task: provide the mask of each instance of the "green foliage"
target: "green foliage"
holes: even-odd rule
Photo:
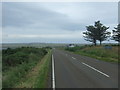
[[[3,84],[2,84],[4,88],[8,88],[12,87],[19,82],[20,79],[32,68],[36,65],[39,60],[41,60],[42,57],[47,54],[46,48],[39,48],[27,47],[24,47],[20,48],[12,49],[8,48],[7,50],[3,50],[2,55],[2,60],[3,66],[2,64],[3,78]]]
[[[95,58],[101,60],[112,62],[116,62],[120,62],[120,61],[118,61],[118,47],[120,46],[115,45],[111,45],[112,48],[110,49],[105,49],[103,44],[103,46],[98,46],[86,45],[84,46],[72,48],[66,48],[65,50],[71,51],[77,54],[83,55]],[[104,45],[107,46],[109,45]]]
[[[31,63],[28,64],[24,63],[16,67],[12,68],[10,68],[10,70],[6,72],[3,73],[3,81],[2,82],[4,83],[2,84],[4,88],[8,88],[12,87],[17,84],[22,77],[24,77],[24,76],[27,72],[28,71],[35,65],[35,62]],[[4,78],[5,78],[5,79],[4,80]]]
[[[110,28],[105,26],[101,23],[99,22],[101,21],[97,21],[97,23],[96,21],[93,27],[93,25],[87,26],[86,25],[87,31],[85,32],[83,32],[85,40],[88,41],[95,43],[93,44],[96,45],[96,42],[97,40],[100,41],[100,46],[101,44],[101,42],[107,40],[111,33],[107,31],[107,30]]]
[[[93,44],[96,45],[96,41],[97,39],[96,34],[96,30],[94,26],[90,25],[91,26],[86,26],[87,30],[86,32],[83,32],[84,36],[83,36],[87,42],[88,41],[95,43]]]
[[[120,23],[119,25],[118,23],[117,28],[113,28],[116,30],[113,30],[113,34],[112,39],[119,42],[120,44]]]
[[[35,56],[38,55],[39,57],[44,56],[47,52],[45,48],[39,48],[27,47],[24,47],[20,48],[12,49],[8,48],[7,50],[3,50],[2,54],[3,56],[2,65],[3,63],[3,72],[6,68],[6,67],[10,68],[8,67],[14,67],[18,65],[23,63],[23,62],[27,63],[31,60],[29,59],[33,59],[31,57],[35,55]]]
[[[52,47],[48,46],[44,47],[47,49],[52,49]]]
[[[99,42],[100,40],[100,44],[101,46],[101,42],[104,41],[109,37],[110,37],[110,35],[111,33],[107,31],[107,30],[110,28],[105,26],[101,23],[99,22],[101,21],[97,21],[97,23],[96,21],[94,26],[97,33],[96,32],[96,37],[98,38],[96,38]]]
[[[41,70],[39,72],[39,76],[38,76],[34,85],[34,88],[46,88],[46,83],[48,83],[47,79],[48,81],[48,75],[50,68],[49,69],[50,65],[51,61],[50,63],[51,59],[51,52],[49,52],[45,59],[45,61],[41,67]]]

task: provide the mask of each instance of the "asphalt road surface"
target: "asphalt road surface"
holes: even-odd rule
[[[89,57],[83,56],[82,56],[65,51],[56,49],[53,49],[54,68],[55,86],[55,88],[118,88],[118,65],[116,64],[111,63],[98,60]]]

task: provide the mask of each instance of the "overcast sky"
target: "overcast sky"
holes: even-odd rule
[[[117,25],[118,21],[118,3],[116,2],[87,2],[69,3],[71,2],[56,3],[50,2],[52,3],[43,3],[35,2],[37,3],[29,2],[21,2],[23,3],[18,2],[18,3],[13,2],[9,2],[7,3],[3,3],[2,8],[3,14],[2,12],[2,16],[3,22],[2,20],[3,36],[3,43],[24,43],[39,42],[58,43],[86,43],[88,42],[84,40],[82,32],[86,31],[86,26],[91,25],[93,25],[95,21],[99,20],[105,25],[110,27],[109,31],[113,31],[111,30]]]

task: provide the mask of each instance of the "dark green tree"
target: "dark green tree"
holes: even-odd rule
[[[95,26],[89,25],[91,26],[86,26],[87,31],[82,33],[84,34],[83,38],[84,37],[86,41],[90,41],[91,42],[95,45],[96,45],[96,37],[97,39],[96,35],[96,31],[94,27]]]
[[[114,27],[112,39],[118,42],[119,44],[120,42],[120,24],[118,24],[117,27]]]
[[[101,21],[96,21],[94,25],[93,27],[93,25],[87,26],[86,27],[87,31],[82,33],[85,35],[83,36],[87,42],[88,41],[95,43],[93,44],[96,45],[96,44],[97,39],[100,43],[101,46],[102,42],[103,41],[107,40],[110,36],[111,33],[107,31],[107,30],[110,28],[105,26],[101,23],[99,22]]]
[[[103,41],[107,40],[110,36],[111,33],[107,31],[107,30],[110,28],[105,26],[101,23],[99,22],[101,21],[96,21],[94,26],[96,33],[96,41],[97,39],[100,43],[101,46],[102,42]]]

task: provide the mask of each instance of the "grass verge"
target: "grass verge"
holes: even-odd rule
[[[44,56],[44,58],[42,60],[37,63],[37,65],[33,68],[32,69],[25,77],[21,79],[20,83],[17,85],[16,84],[16,88],[46,88],[48,76],[49,70],[49,68],[50,64],[49,66],[51,59],[51,50],[49,50],[48,54]]]
[[[51,65],[49,65],[51,61],[51,50],[48,55],[44,58],[44,61],[42,65],[41,66],[38,77],[37,76],[36,81],[34,85],[34,88],[46,88],[46,86],[48,82],[47,83],[49,71],[50,67],[49,66]]]
[[[14,88],[20,83],[21,79],[25,77],[31,70],[33,68],[37,65],[37,63],[41,61],[43,57],[47,54],[47,50],[44,48],[40,48],[26,47],[22,47],[24,48],[8,49],[3,51],[2,54],[3,58],[2,56],[2,87],[5,88]]]
[[[112,46],[112,49],[105,49],[104,46],[83,46],[81,47],[76,47],[72,48],[68,49],[70,48],[66,49],[66,50],[70,51],[76,54],[80,54],[81,55],[90,57],[100,60],[109,62],[113,62],[118,63],[119,62],[120,64],[120,61],[118,59],[118,46]]]

